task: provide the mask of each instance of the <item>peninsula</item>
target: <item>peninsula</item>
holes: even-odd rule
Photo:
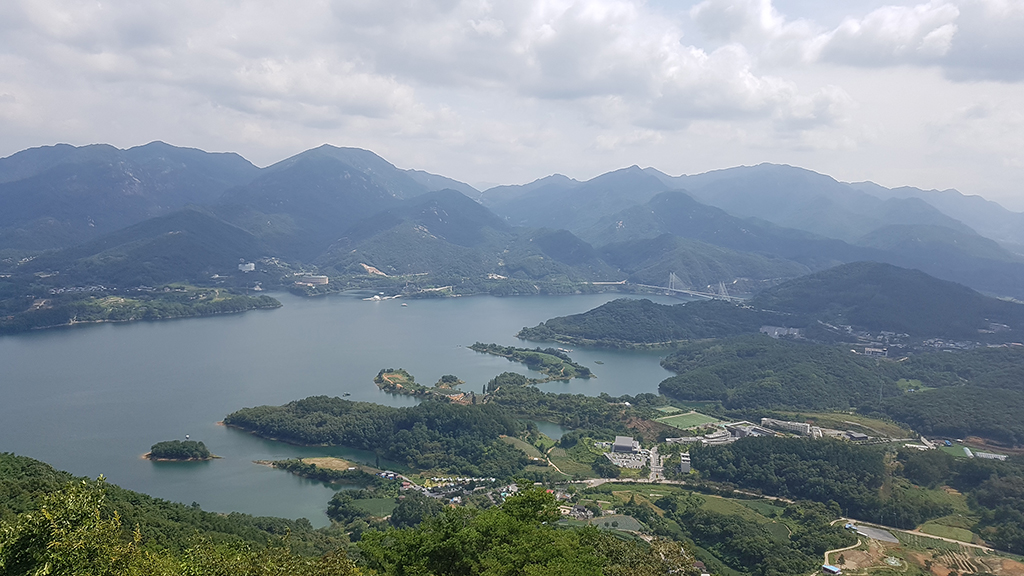
[[[590,379],[596,376],[587,367],[576,363],[563,351],[552,348],[543,349],[539,348],[530,349],[477,342],[468,348],[478,352],[504,357],[511,361],[523,363],[530,369],[543,373],[547,377],[540,379],[531,379],[531,383],[543,383],[553,381],[567,381],[574,378]]]

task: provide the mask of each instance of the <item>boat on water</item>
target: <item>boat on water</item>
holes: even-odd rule
[[[406,303],[402,303],[401,305],[402,307],[406,307],[409,305]]]

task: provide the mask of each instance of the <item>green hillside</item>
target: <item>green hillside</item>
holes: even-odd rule
[[[907,333],[916,337],[978,338],[980,329],[988,329],[991,323],[1006,324],[1014,334],[1024,330],[1024,305],[1017,304],[988,297],[962,285],[934,278],[922,272],[874,262],[859,262],[844,265],[805,276],[766,290],[750,301],[750,305],[762,309],[774,310],[830,323],[851,325],[858,328],[877,331],[884,330]]]
[[[740,252],[664,233],[656,238],[634,240],[605,245],[600,249],[600,253],[607,262],[628,274],[631,282],[658,286],[666,284],[669,273],[675,273],[683,284],[696,290],[705,291],[712,286],[716,288],[720,282],[725,282],[731,290],[750,293],[786,279],[792,278],[808,273],[807,267],[790,260],[748,252]]]
[[[775,314],[757,311],[724,301],[714,300],[669,306],[654,303],[646,299],[618,299],[581,314],[554,318],[531,328],[525,328],[517,334],[519,338],[536,341],[553,341],[610,346],[618,346],[667,344],[679,340],[726,337],[758,331],[760,326],[774,322],[779,323],[784,319]]]
[[[38,272],[60,273],[53,281],[63,285],[71,283],[122,286],[154,285],[182,281],[206,281],[214,274],[229,275],[236,272],[240,260],[251,261],[267,255],[267,248],[260,240],[243,230],[200,210],[187,209],[170,215],[151,219],[78,246],[43,255],[19,269],[22,274]]]
[[[237,154],[214,154],[195,149],[174,147],[161,142],[154,142],[146,145],[123,150],[107,145],[75,147],[64,144],[30,149],[0,160],[0,247],[35,250],[65,247],[89,240],[153,217],[171,213],[188,205],[214,203],[224,190],[250,181],[260,170]]]

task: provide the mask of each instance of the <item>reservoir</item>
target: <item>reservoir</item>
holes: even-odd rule
[[[344,294],[312,299],[277,293],[281,309],[193,319],[84,326],[0,337],[0,451],[32,457],[79,476],[105,475],[111,483],[172,501],[200,504],[206,510],[309,519],[316,527],[328,524],[324,512],[334,489],[252,461],[323,455],[333,455],[373,464],[373,455],[340,448],[304,448],[264,440],[216,424],[227,414],[245,406],[276,405],[313,395],[329,395],[396,406],[411,405],[417,400],[381,393],[371,381],[381,368],[404,368],[428,386],[445,374],[455,374],[467,383],[461,389],[481,391],[486,382],[504,370],[532,375],[523,365],[465,348],[477,341],[533,347],[539,344],[519,342],[514,333],[552,317],[583,312],[623,295],[611,294],[501,298],[487,296],[422,300],[364,302],[361,295]],[[671,374],[659,366],[660,353],[576,348],[570,356],[596,373],[596,379],[542,385],[546,391],[618,395],[657,391],[658,383]],[[155,463],[140,458],[157,441],[185,438],[202,441],[221,459],[202,463]],[[680,303],[677,299],[647,296],[662,303]]]

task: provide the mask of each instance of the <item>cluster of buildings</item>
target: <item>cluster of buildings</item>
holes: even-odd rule
[[[329,281],[328,277],[324,275],[312,275],[307,274],[299,276],[295,283],[295,284],[301,286],[307,286],[311,287],[318,286],[327,285]]]
[[[597,447],[610,450],[611,451],[603,453],[611,462],[617,466],[626,468],[639,469],[648,463],[650,456],[650,451],[641,448],[639,442],[631,437],[623,436],[616,436],[615,441],[611,443],[605,442],[594,443]]]
[[[784,337],[799,339],[803,338],[803,333],[802,329],[796,328],[790,328],[765,325],[760,327],[759,332],[767,335],[774,339],[778,339]]]
[[[850,430],[837,430],[819,427],[803,422],[787,421],[769,418],[762,418],[759,425],[746,421],[735,422],[722,425],[715,432],[701,436],[688,436],[673,438],[666,438],[665,442],[679,444],[695,444],[714,445],[729,444],[741,438],[753,436],[779,436],[779,431],[815,438],[830,437],[859,442],[869,441],[870,437],[866,434]]]
[[[752,436],[777,436],[777,433],[762,426],[757,425],[747,421],[741,421],[722,425],[714,432],[701,436],[690,436],[671,438],[666,438],[665,442],[677,444],[691,444],[700,443],[706,445],[719,445],[732,443],[741,438]]]
[[[49,294],[54,295],[68,293],[78,293],[101,292],[107,291],[109,289],[102,285],[89,285],[91,286],[73,287],[50,288]],[[109,290],[117,290],[115,288]]]
[[[975,458],[1004,461],[1008,458],[1006,455],[977,451],[972,451],[969,447],[962,447],[964,454],[967,458]],[[905,447],[924,451],[938,448],[938,444],[929,440],[923,436],[920,436],[920,443],[906,443]],[[949,440],[942,442],[948,447],[952,447],[953,443]]]
[[[863,442],[871,439],[867,434],[850,430],[838,430],[818,427],[805,422],[786,421],[769,418],[761,418],[761,425],[764,427],[780,430],[814,438],[830,437],[835,438],[844,439],[857,442]]]

